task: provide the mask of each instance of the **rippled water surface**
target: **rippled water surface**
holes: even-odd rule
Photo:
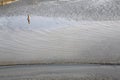
[[[11,29],[24,29],[28,30],[26,29],[31,30],[39,30],[37,29],[42,30],[46,30],[60,28],[65,27],[69,27],[76,26],[80,23],[74,20],[62,18],[47,17],[37,16],[32,16],[31,14],[30,19],[30,24],[28,24],[27,17],[28,16],[20,16],[6,17],[1,17],[0,20],[0,28],[2,29],[6,28]]]
[[[1,65],[8,64],[13,64],[42,63],[119,63],[119,54],[120,50],[119,43],[120,43],[119,39],[120,31],[119,26],[120,22],[118,21],[77,21],[70,19],[62,18],[48,17],[34,16],[30,15],[30,24],[28,24],[27,17],[28,16],[19,16],[1,17],[0,20],[0,63]]]
[[[49,80],[72,80],[70,79],[75,80],[119,80],[120,68],[120,66],[114,66],[92,65],[30,65],[26,66],[22,65],[20,66],[16,66],[0,67],[0,79],[3,80],[30,80],[28,79],[33,80],[42,80],[40,79]]]

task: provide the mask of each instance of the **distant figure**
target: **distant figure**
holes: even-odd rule
[[[28,19],[28,24],[30,24],[30,15],[28,13],[27,21]]]

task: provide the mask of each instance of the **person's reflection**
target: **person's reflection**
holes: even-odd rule
[[[27,17],[28,16],[27,18],[28,22],[29,25],[30,23],[30,15],[28,13]]]

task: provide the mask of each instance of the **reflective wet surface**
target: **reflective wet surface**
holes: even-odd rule
[[[36,16],[32,16],[31,14],[30,19],[30,24],[28,24],[27,18],[27,14],[26,16],[19,16],[5,17],[1,17],[0,20],[0,29],[17,29],[32,30],[47,30],[60,28],[65,27],[70,27],[79,25],[80,22],[78,22],[74,20],[62,18],[48,17]]]
[[[120,70],[120,66],[118,65],[79,65],[77,64],[85,63],[83,64],[90,63],[95,63],[99,64],[102,63],[119,64],[120,62],[120,23],[120,0],[20,0],[16,2],[11,4],[5,3],[9,5],[0,6],[0,65],[26,64],[42,64],[40,65],[34,65],[0,66],[0,80],[119,80]],[[30,14],[30,24],[28,24],[27,15]],[[73,65],[66,65],[69,63],[76,63]],[[58,65],[50,65],[53,64],[60,64]],[[41,65],[43,64],[50,64],[48,65]],[[64,63],[65,65],[61,65]]]
[[[114,63],[119,63],[120,59],[119,55],[120,49],[119,45],[120,43],[120,32],[119,23],[120,25],[119,16],[120,9],[119,5],[120,5],[118,0],[64,0],[20,0],[16,2],[8,5],[0,6],[0,56],[0,63],[2,64],[6,64],[10,63],[14,64],[23,62],[28,63],[26,62],[33,63],[35,62],[40,63],[52,63],[50,62],[56,63],[69,62],[88,63],[92,62],[101,63],[109,62]],[[27,18],[27,14],[31,15],[30,16],[30,24],[28,24]]]
[[[24,66],[26,65],[16,66],[6,66],[0,67],[0,79],[3,80],[119,80],[120,68],[120,66],[111,66],[107,65],[109,66],[101,65],[91,65],[87,64],[89,65],[28,65]]]
[[[46,63],[111,63],[115,64],[119,63],[120,58],[119,57],[120,48],[119,45],[120,41],[119,39],[120,31],[119,26],[120,22],[118,21],[77,21],[69,19],[63,18],[46,17],[36,16],[32,16],[31,14],[30,18],[31,22],[29,25],[27,20],[27,16],[21,16],[1,17],[0,20],[0,56],[0,63],[1,65],[10,64],[19,64]]]

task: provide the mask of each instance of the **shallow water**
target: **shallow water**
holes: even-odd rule
[[[80,63],[120,63],[120,37],[119,39],[120,33],[120,21],[114,21],[120,19],[120,13],[119,0],[20,0],[17,2],[9,5],[1,6],[0,9],[0,65],[17,64],[24,64],[43,63],[47,64],[48,63]],[[119,80],[120,71],[120,67],[116,65],[117,66],[104,66],[92,65],[94,66],[88,65],[42,65],[26,66],[10,66],[0,67],[0,79],[3,80]],[[28,24],[26,14],[30,14],[31,18],[31,22],[32,23]],[[82,20],[101,20],[99,21],[80,21]]]
[[[119,78],[120,70],[120,66],[114,66],[92,65],[30,65],[26,66],[22,65],[23,66],[17,66],[1,67],[0,70],[0,79],[5,80],[29,80],[27,79],[34,80],[42,80],[40,79],[49,80],[66,80],[70,79],[75,80],[102,80],[100,79],[109,80],[114,80],[114,79],[118,80]]]
[[[120,31],[119,27],[120,21],[78,21],[62,18],[45,17],[37,16],[32,16],[31,14],[31,22],[29,25],[27,21],[27,16],[0,17],[0,22],[0,65],[13,64],[18,64],[47,63],[115,63],[119,63],[120,59],[119,57],[120,47],[119,48],[120,38],[119,40]]]
[[[76,26],[80,23],[74,20],[62,18],[47,17],[37,16],[32,16],[31,14],[30,19],[30,24],[28,24],[27,17],[28,16],[19,16],[5,17],[1,17],[0,20],[0,28],[2,29],[6,28],[4,29],[17,29],[32,30],[49,30],[58,28],[67,27],[69,27]]]

